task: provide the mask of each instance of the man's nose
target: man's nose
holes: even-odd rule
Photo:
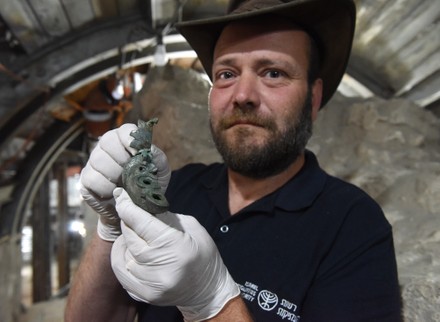
[[[260,104],[259,99],[257,76],[253,74],[247,72],[243,72],[239,76],[235,85],[234,96],[234,106],[238,108],[246,109],[255,108]]]

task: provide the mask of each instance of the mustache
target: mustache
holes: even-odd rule
[[[240,110],[236,110],[231,114],[224,117],[219,121],[218,126],[219,129],[225,130],[238,124],[248,124],[269,129],[270,130],[276,129],[276,125],[274,121],[270,118],[264,117],[258,115],[253,112],[244,112]]]

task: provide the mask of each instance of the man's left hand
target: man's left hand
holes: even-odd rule
[[[216,316],[227,302],[240,294],[240,290],[230,275],[222,260],[214,242],[206,231],[194,217],[176,214],[168,212],[154,216],[135,205],[125,191],[121,188],[115,188],[114,195],[116,202],[116,209],[121,219],[122,234],[115,242],[112,249],[112,267],[116,276],[122,285],[135,300],[141,301],[160,306],[177,306],[182,313],[186,321],[200,321]]]

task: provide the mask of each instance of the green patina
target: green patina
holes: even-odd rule
[[[159,171],[153,161],[153,157],[151,149],[153,127],[158,121],[157,117],[147,121],[138,120],[138,129],[130,134],[134,139],[129,146],[139,150],[124,167],[122,174],[122,180],[123,186],[135,204],[152,214],[158,214],[167,211],[168,207],[168,202],[165,197],[158,182],[157,172]]]

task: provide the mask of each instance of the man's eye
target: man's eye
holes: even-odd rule
[[[225,71],[227,72],[223,72],[218,75],[218,78],[221,79],[229,79],[233,77],[233,74],[231,72]]]
[[[278,78],[282,76],[282,73],[280,71],[274,70],[270,70],[266,72],[266,76],[270,78]]]

